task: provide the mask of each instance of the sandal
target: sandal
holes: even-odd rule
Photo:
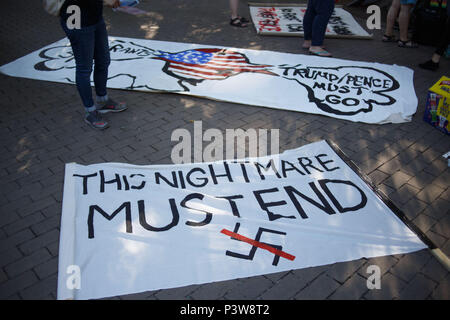
[[[395,42],[396,40],[394,35],[389,36],[389,35],[384,34],[382,40],[382,42]]]
[[[419,45],[411,40],[406,41],[398,40],[398,45],[399,47],[408,48],[417,48],[418,46]]]
[[[309,50],[309,52],[310,54],[322,57],[331,57],[332,55],[332,54],[325,50],[319,51],[315,51]]]
[[[243,21],[238,17],[239,18],[231,19],[230,21],[230,25],[236,27],[240,27],[242,28],[247,27],[247,24],[243,23]]]
[[[238,16],[238,17],[242,23],[249,23],[250,22],[247,18]]]
[[[308,46],[302,45],[302,49],[307,50],[309,50],[310,46]],[[321,46],[322,49],[326,49],[326,47],[325,46]]]

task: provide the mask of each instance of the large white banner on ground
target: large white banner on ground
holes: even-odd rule
[[[396,123],[410,121],[417,108],[417,99],[413,84],[413,71],[406,67],[319,57],[305,55],[201,45],[114,37],[110,37],[111,62],[109,73],[108,87],[127,90],[160,91],[192,95],[237,103],[318,114],[354,121],[379,124],[392,122]],[[67,83],[75,83],[75,60],[68,40],[64,39],[1,67],[0,72],[13,76]]]
[[[96,164],[85,166],[72,163],[66,165],[60,240],[58,291],[58,299],[80,299],[97,298],[253,276],[371,257],[411,252],[427,247],[419,239],[368,186],[325,141],[320,141],[275,156],[205,163],[139,166],[115,163]]]
[[[303,21],[306,10],[306,6],[292,4],[288,5],[272,4],[253,4],[249,3],[251,16],[258,34],[265,35],[271,35],[304,36]],[[370,39],[373,37],[363,28],[359,24],[349,12],[340,7],[336,7],[329,21],[326,31],[325,37],[348,38]]]

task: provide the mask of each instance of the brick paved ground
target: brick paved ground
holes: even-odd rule
[[[58,246],[64,163],[71,162],[87,164],[101,162],[125,162],[139,164],[170,163],[170,133],[175,128],[186,128],[192,131],[192,120],[203,120],[203,128],[280,128],[280,149],[290,149],[325,138],[335,141],[414,222],[432,240],[450,256],[450,171],[441,155],[450,150],[450,138],[422,121],[427,88],[439,78],[442,72],[433,73],[418,69],[416,65],[430,57],[433,48],[423,46],[416,50],[403,49],[380,41],[382,31],[375,31],[375,40],[327,40],[326,46],[339,58],[403,65],[415,69],[415,87],[419,100],[418,110],[412,122],[403,124],[370,125],[299,113],[246,106],[177,95],[114,91],[112,95],[122,94],[131,107],[126,113],[108,117],[113,127],[103,132],[93,131],[82,122],[82,110],[75,86],[0,76],[0,299],[54,299],[56,294]],[[128,299],[449,299],[450,275],[427,249],[415,253],[360,260],[263,276],[144,293],[119,298]],[[105,15],[111,35],[172,41],[199,43],[296,53],[302,53],[299,39],[286,37],[257,37],[253,28],[241,29],[229,27],[227,1],[196,0],[144,1],[140,7],[151,12],[150,16],[138,18],[107,10]],[[56,20],[44,13],[39,1],[18,0],[5,2],[0,13],[0,66],[62,38],[63,34]],[[381,290],[368,290],[365,283],[367,265],[376,264],[382,268]],[[353,7],[352,12],[358,17],[364,17],[363,10]],[[450,61],[442,61],[441,70],[450,70]],[[241,6],[243,14],[249,15],[244,1]]]

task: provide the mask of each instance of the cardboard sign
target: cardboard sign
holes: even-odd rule
[[[450,78],[443,76],[429,89],[423,120],[429,123],[441,131],[449,135],[450,133]]]
[[[289,36],[304,36],[303,24],[303,20],[306,10],[306,5],[298,5],[292,4],[288,5],[272,4],[255,4],[249,3],[251,16],[258,34],[262,35]],[[348,38],[371,39],[372,35],[362,28],[349,12],[340,7],[336,7],[329,21],[326,31],[325,36],[331,38]]]

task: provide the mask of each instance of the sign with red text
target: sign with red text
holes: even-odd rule
[[[412,252],[427,247],[368,186],[324,140],[273,156],[206,163],[140,166],[116,163],[85,165],[66,164],[60,239],[58,290],[58,299],[84,299],[105,297],[248,277],[357,259]]]
[[[300,5],[282,6],[275,4],[267,4],[263,5],[259,4],[250,4],[250,13],[255,27],[258,34],[265,35],[275,35],[304,36],[303,20],[306,10],[306,5]],[[337,6],[329,20],[326,31],[325,36],[335,38],[364,38],[371,39],[372,35],[363,28],[360,25],[349,12]]]

